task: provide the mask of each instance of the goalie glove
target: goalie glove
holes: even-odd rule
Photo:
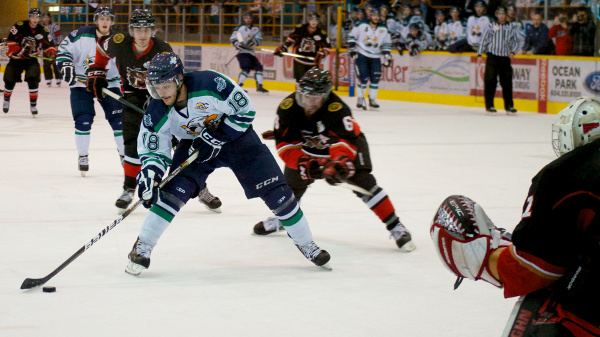
[[[479,204],[464,196],[453,195],[445,199],[439,208],[431,226],[430,232],[436,251],[444,264],[451,272],[458,276],[455,288],[456,289],[464,277],[473,280],[483,280],[501,289],[502,283],[491,275],[487,265],[489,257],[492,251],[498,248],[510,245],[510,241],[503,237],[503,230],[497,228],[487,216]]]
[[[220,140],[216,138],[205,128],[201,133],[194,138],[193,142],[188,151],[188,154],[191,155],[194,151],[198,151],[198,162],[205,162],[214,158],[217,156],[225,142]]]
[[[354,175],[355,171],[355,167],[352,161],[349,157],[345,156],[339,156],[328,162],[323,171],[323,175],[328,183],[332,185],[346,180]]]

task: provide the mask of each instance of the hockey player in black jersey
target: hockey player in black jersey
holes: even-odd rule
[[[132,12],[129,25],[129,34],[118,33],[98,39],[96,55],[94,63],[90,65],[86,73],[87,77],[87,89],[99,99],[103,99],[102,89],[108,87],[106,76],[106,67],[110,59],[114,58],[122,80],[125,99],[143,109],[151,98],[146,88],[145,81],[147,64],[157,54],[164,52],[173,52],[170,45],[154,36],[156,30],[155,19],[149,10],[137,9]],[[123,166],[125,175],[122,195],[116,200],[116,206],[120,213],[124,212],[132,201],[136,186],[136,177],[140,170],[141,165],[137,151],[137,138],[143,114],[129,107],[124,106],[122,117],[123,131],[123,138],[125,153]],[[219,199],[211,195],[206,187],[200,194],[200,199],[212,210],[220,212],[221,203]]]
[[[56,57],[56,50],[49,38],[49,31],[40,24],[39,25],[41,11],[37,8],[31,8],[28,13],[28,20],[18,21],[11,29],[6,43],[8,48],[6,55],[10,58],[4,73],[4,96],[3,109],[4,113],[8,113],[10,106],[10,99],[14,88],[17,82],[22,82],[21,75],[25,71],[25,80],[28,84],[30,101],[30,109],[33,116],[37,115],[38,111],[37,107],[38,89],[41,78],[40,73],[40,66],[37,57],[41,57],[43,53],[52,57]]]
[[[547,337],[583,337],[600,336],[600,113],[600,100],[580,96],[559,113],[553,126],[553,146],[559,157],[540,170],[533,179],[522,209],[522,217],[512,234],[512,243],[496,228],[480,207],[470,207],[476,203],[463,196],[452,196],[446,199],[438,211],[431,228],[431,235],[438,254],[445,265],[459,277],[485,281],[503,289],[505,298],[520,296],[502,336]]]
[[[294,77],[297,82],[309,69],[315,66],[319,67],[320,63],[327,55],[330,51],[331,45],[327,33],[323,30],[319,29],[319,15],[311,12],[308,16],[308,24],[298,25],[294,31],[289,35],[283,45],[279,46],[273,55],[283,57],[282,52],[288,52],[291,47],[291,52],[295,54],[313,57],[315,61],[300,57],[294,57],[293,64]]]
[[[367,141],[358,124],[354,119],[349,107],[336,94],[332,93],[332,78],[329,71],[312,68],[300,79],[297,91],[283,100],[277,111],[274,135],[279,156],[285,163],[284,175],[296,198],[300,200],[309,185],[320,179],[324,179],[331,184],[347,181],[370,192],[372,196],[354,192],[379,218],[390,232],[398,247],[405,251],[412,251],[416,247],[409,232],[400,221],[386,192],[378,186],[375,177],[371,174],[372,168]],[[265,235],[281,230],[280,222],[274,217],[257,223],[254,228],[255,235]]]

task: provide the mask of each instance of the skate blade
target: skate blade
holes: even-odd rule
[[[412,240],[406,243],[400,248],[399,249],[404,252],[411,252],[415,250],[416,248],[416,246]]]
[[[325,264],[321,266],[317,266],[319,267],[329,271],[332,271],[332,267],[330,266],[329,262],[325,263]]]
[[[84,177],[86,176],[87,171],[80,171],[81,176]]]
[[[136,276],[140,275],[143,270],[148,269],[138,264],[132,263],[134,262],[128,262],[130,263],[126,266],[125,271],[126,273],[131,275]]]
[[[204,205],[206,209],[212,212],[219,214],[222,212],[221,209],[221,207],[218,207],[213,209],[208,206],[209,205]]]

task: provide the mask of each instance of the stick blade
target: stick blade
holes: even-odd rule
[[[25,279],[20,288],[21,289],[30,289],[44,284],[48,281],[45,279],[34,279],[28,278],[26,279]]]

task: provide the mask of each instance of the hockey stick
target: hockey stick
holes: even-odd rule
[[[307,56],[291,53],[285,52],[281,52],[282,55],[285,55],[293,57],[301,58],[305,58],[309,60],[313,60],[314,62],[315,58],[313,57]],[[274,53],[275,51],[273,50],[261,48],[260,51],[268,52],[270,53]]]
[[[45,60],[53,62],[57,60],[50,58],[41,56],[33,55],[28,55],[28,57],[32,58],[36,58]]]
[[[355,192],[370,196],[373,196],[373,194],[367,190],[354,184],[353,184],[345,178],[341,177],[337,177],[335,178],[341,182],[337,183],[334,183],[334,186],[340,187],[344,188],[349,189]]]
[[[102,88],[102,93],[113,98],[123,104],[143,114],[145,113],[145,111],[139,107],[132,103],[128,101],[123,97],[111,91],[106,88]],[[77,79],[77,81],[81,83],[86,84],[86,82],[82,79]]]
[[[122,214],[108,226],[105,228],[77,251],[57,268],[45,277],[37,279],[27,278],[24,281],[19,289],[30,289],[44,284],[77,258],[81,255],[111,230],[115,227],[125,218],[135,210],[143,200],[139,199]],[[177,175],[186,167],[198,157],[198,152],[196,149],[189,158],[185,161],[164,180],[157,187],[161,188]]]

